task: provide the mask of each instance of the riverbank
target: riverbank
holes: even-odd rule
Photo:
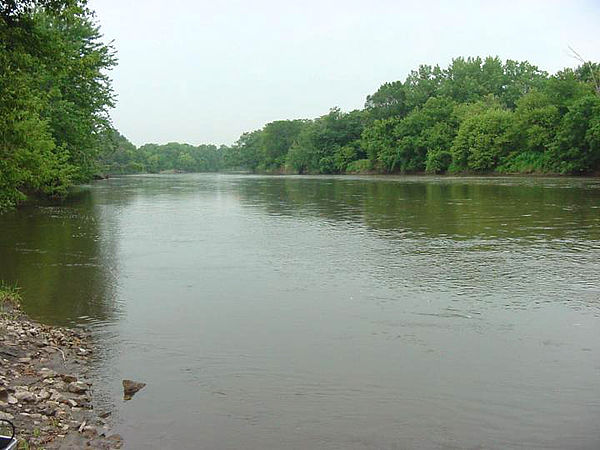
[[[92,404],[93,396],[93,385],[86,377],[89,366],[89,360],[94,350],[87,333],[83,331],[42,325],[29,319],[14,302],[3,302],[0,297],[0,419],[9,420],[15,425],[20,449],[67,449],[90,448],[103,449],[122,448],[122,439],[120,435],[112,433],[109,422],[110,411],[95,411]]]

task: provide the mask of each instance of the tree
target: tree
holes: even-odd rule
[[[262,162],[264,169],[269,170],[279,169],[284,166],[286,156],[293,143],[297,140],[298,136],[302,130],[305,122],[301,120],[282,120],[269,123],[263,129],[261,135]]]
[[[550,169],[562,173],[580,174],[592,172],[600,169],[600,98],[595,95],[587,95],[572,104],[560,124],[555,140],[550,149]]]
[[[406,92],[403,84],[400,80],[395,82],[385,83],[372,95],[367,96],[365,108],[371,118],[375,120],[379,119],[383,119],[391,117],[404,117],[408,111],[408,106],[406,103]]]
[[[106,110],[112,105],[112,93],[109,80],[103,72],[114,64],[112,49],[101,42],[98,29],[93,22],[93,15],[85,6],[85,1],[15,1],[3,1],[0,16],[0,115],[3,119],[0,125],[0,156],[2,172],[0,176],[0,207],[5,207],[20,201],[28,194],[65,195],[71,184],[91,178],[97,153],[102,144],[102,135],[109,127]]]
[[[456,171],[469,171],[480,172],[493,171],[509,153],[511,148],[510,130],[512,122],[512,112],[499,108],[491,108],[481,112],[476,111],[468,115],[461,124],[451,150],[453,158],[451,170]]]

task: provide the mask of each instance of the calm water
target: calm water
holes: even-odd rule
[[[337,177],[261,177],[226,175],[129,176],[92,185],[67,205],[29,208],[0,216],[0,278],[19,282],[25,289],[25,310],[44,323],[90,326],[102,350],[95,358],[93,371],[100,408],[114,408],[114,424],[131,448],[277,449],[545,448],[600,449],[600,179],[488,179]],[[121,379],[126,377],[149,383],[131,402],[122,402]]]

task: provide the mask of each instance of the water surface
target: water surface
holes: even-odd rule
[[[0,277],[24,286],[25,310],[36,319],[49,323],[90,327],[101,350],[92,363],[99,408],[114,408],[114,424],[131,448],[281,449],[527,448],[600,448],[600,180],[539,178],[273,177],[230,175],[165,175],[116,178],[84,188],[77,198],[61,206],[30,207],[0,216]],[[122,402],[121,379],[137,379],[149,384],[131,402]]]

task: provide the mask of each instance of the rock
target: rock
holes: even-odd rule
[[[65,374],[61,374],[60,376],[62,380],[66,383],[70,383],[75,382],[77,381],[77,377],[73,375]]]
[[[38,373],[39,373],[42,379],[53,378],[55,378],[57,375],[58,374],[54,371],[50,369],[46,368],[42,368]]]
[[[0,419],[13,421],[17,426],[20,437],[29,448],[67,449],[92,448],[105,449],[122,447],[122,438],[117,435],[108,440],[107,436],[111,433],[105,421],[92,411],[91,384],[85,382],[90,355],[94,354],[94,347],[90,345],[90,334],[38,324],[31,321],[23,314],[15,316],[0,315]]]
[[[39,392],[38,397],[41,400],[47,400],[50,398],[51,394],[45,389],[43,389]]]
[[[77,381],[75,382],[70,382],[67,388],[69,392],[77,394],[83,394],[88,390],[88,386],[85,383]]]
[[[56,409],[49,405],[46,406],[40,410],[40,413],[46,416],[54,416],[56,413]]]
[[[62,381],[58,381],[53,384],[53,388],[56,390],[63,391],[67,391],[69,386]]]
[[[53,395],[52,399],[56,402],[60,403],[65,404],[67,403],[69,399],[65,396],[61,394],[56,394],[58,395]]]
[[[112,442],[115,448],[121,448],[123,444],[123,439],[121,435],[117,434],[113,434],[113,435],[107,437],[108,440]]]
[[[10,420],[10,421],[14,420],[14,416],[12,414],[5,412],[0,411],[0,420]]]
[[[124,392],[124,399],[129,400],[140,390],[146,386],[146,383],[138,382],[130,380],[124,380],[122,381]]]
[[[89,437],[94,437],[99,434],[97,428],[91,425],[87,425],[82,428],[84,429],[80,429],[80,432],[85,433],[85,434],[91,436]]]
[[[18,401],[26,403],[33,403],[37,402],[37,400],[36,396],[32,393],[28,391],[17,391],[14,396]]]

